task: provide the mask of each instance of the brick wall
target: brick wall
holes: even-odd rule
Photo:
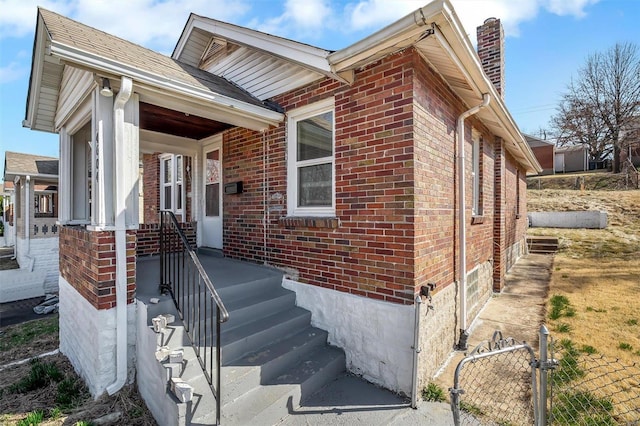
[[[504,43],[504,31],[499,19],[493,18],[489,18],[482,25],[477,28],[477,36],[478,54],[483,68],[490,81],[491,81],[500,95],[504,98],[505,94],[504,90],[505,80]]]
[[[453,282],[457,276],[457,203],[456,199],[457,183],[456,147],[455,132],[457,118],[466,108],[433,70],[416,57],[415,115],[415,156],[416,192],[415,200],[416,222],[416,291],[428,282],[436,284],[437,291]],[[494,184],[493,173],[495,155],[491,135],[474,117],[465,120],[465,148],[467,225],[467,271],[491,259],[493,255],[492,234]],[[472,197],[472,128],[482,134],[480,172],[482,216],[472,217],[471,213]]]
[[[159,222],[160,191],[159,187],[160,183],[160,164],[159,157],[160,153],[156,153],[152,154],[143,154],[143,201],[143,219],[145,224],[151,224]]]
[[[160,223],[147,223],[139,225],[140,226],[136,233],[137,239],[136,252],[137,256],[142,256],[155,255],[159,254],[160,246],[159,231]],[[196,247],[196,222],[180,223],[182,229],[193,248]]]
[[[505,226],[505,240],[504,247],[507,257],[505,267],[507,272],[522,253],[522,246],[527,227],[526,206],[526,177],[523,171],[517,171],[517,164],[511,155],[507,153],[506,157],[505,178],[505,210],[504,214]],[[515,207],[517,202],[519,202],[519,206]]]
[[[243,129],[232,129],[224,135],[224,181],[243,180],[244,194],[224,196],[224,247],[226,255],[288,268],[295,279],[327,288],[396,303],[410,304],[421,285],[434,281],[440,289],[455,280],[456,211],[455,196],[455,124],[457,117],[466,107],[414,50],[410,49],[357,71],[354,85],[345,86],[330,80],[324,80],[276,99],[287,111],[335,95],[336,219],[286,218],[286,133],[284,124],[263,134]],[[471,129],[475,128],[483,135],[482,184],[483,216],[471,221],[471,191],[467,190],[468,222],[468,270],[492,259],[493,253],[494,144],[492,136],[474,117],[466,121],[467,188],[471,188]],[[267,170],[265,199],[265,176],[262,170]]]
[[[504,276],[506,272],[505,239],[505,229],[506,223],[504,215],[506,210],[505,201],[505,160],[504,141],[496,137],[495,146],[494,177],[495,181],[494,200],[493,238],[494,242],[494,272],[493,270],[494,291],[500,291],[504,283]]]
[[[543,173],[553,173],[554,169],[554,154],[555,150],[553,145],[546,146],[532,147],[533,153],[543,169]]]
[[[115,233],[111,231],[88,231],[84,228],[79,226],[62,226],[60,234],[60,274],[74,289],[96,309],[110,309],[116,306],[115,282],[116,274]],[[136,236],[136,231],[127,231],[127,304],[132,303],[135,296]]]

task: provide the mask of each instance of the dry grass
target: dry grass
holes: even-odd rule
[[[570,338],[578,348],[588,345],[596,349],[597,353],[616,358],[629,363],[640,362],[640,191],[600,191],[544,190],[540,191],[528,191],[529,211],[603,210],[608,212],[609,218],[608,228],[601,230],[536,229],[530,229],[530,234],[559,236],[560,248],[555,260],[549,295],[565,295],[576,314],[569,317],[565,316],[549,321],[551,331],[558,338]],[[557,331],[567,326],[570,331],[562,333]]]
[[[35,356],[58,347],[58,317],[56,315],[13,326],[0,328],[0,374],[2,378],[0,382],[0,425],[17,425],[31,413],[39,409],[44,415],[44,421],[37,424],[49,426],[72,425],[82,421],[92,425],[94,420],[113,413],[120,413],[115,420],[102,424],[133,425],[157,425],[137,391],[135,384],[127,386],[113,396],[103,395],[97,400],[93,399],[74,370],[65,355],[59,354],[42,358],[43,363],[53,364],[66,380],[79,384],[79,394],[72,404],[63,407],[58,400],[60,382],[51,382],[42,387],[29,391],[19,391],[12,387],[32,372],[32,364],[28,363],[6,367],[8,363]]]

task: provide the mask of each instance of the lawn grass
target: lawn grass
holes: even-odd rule
[[[555,258],[549,294],[548,311],[548,322],[551,330],[560,328],[565,331],[559,338],[570,338],[578,347],[587,346],[598,353],[629,363],[640,362],[640,326],[638,322],[640,316],[640,191],[623,191],[529,190],[527,194],[529,211],[605,210],[609,214],[608,228],[599,230],[531,228],[528,234],[539,235],[551,235],[559,237],[561,247]]]
[[[558,344],[555,356],[560,357],[560,364],[551,376],[556,394],[553,416],[556,424],[635,424],[640,406],[639,382],[640,346],[640,191],[588,191],[555,190],[527,191],[529,211],[558,211],[599,210],[608,212],[608,224],[606,229],[591,230],[577,229],[530,229],[528,234],[557,236],[561,245],[555,257],[547,306],[547,321],[553,337]]]

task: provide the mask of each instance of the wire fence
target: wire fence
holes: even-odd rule
[[[616,359],[610,359],[602,355],[585,353],[577,348],[568,339],[550,343],[551,356],[557,360],[557,366],[549,374],[550,391],[547,408],[548,412],[549,424],[560,425],[640,425],[640,364],[627,365]]]
[[[617,425],[640,426],[640,363],[626,364],[618,360],[595,354],[585,348],[577,349],[570,340],[555,341],[549,337],[548,330],[543,326],[540,331],[539,359],[531,347],[525,343],[519,343],[511,338],[504,339],[499,332],[495,333],[493,339],[478,346],[458,364],[454,377],[454,385],[450,390],[452,412],[455,425],[556,425],[601,426]]]
[[[454,378],[454,386],[451,390],[454,422],[459,425],[530,425],[534,423],[536,395],[535,376],[532,372],[532,363],[536,362],[533,349],[525,343],[519,343],[510,338],[504,339],[500,333],[496,331],[492,340],[480,345],[458,365]]]

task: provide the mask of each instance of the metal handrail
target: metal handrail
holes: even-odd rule
[[[160,289],[163,294],[170,293],[201,367],[216,400],[216,423],[220,425],[221,403],[221,338],[220,325],[229,319],[229,314],[209,277],[183,231],[175,215],[171,211],[163,210],[160,214],[160,258],[161,280]],[[214,338],[215,340],[215,366],[216,386],[213,385],[214,365]],[[214,308],[216,319],[216,327],[212,322]]]

